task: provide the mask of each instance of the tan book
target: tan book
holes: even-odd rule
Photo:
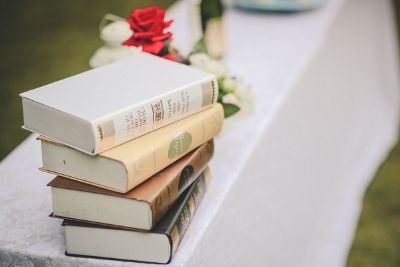
[[[155,175],[139,186],[124,194],[111,191],[58,176],[48,184],[52,189],[53,216],[58,217],[76,220],[126,228],[149,230],[161,219],[186,188],[190,186],[206,167],[213,154],[213,142],[209,141]]]
[[[60,175],[65,177],[101,187],[118,192],[126,192],[135,187],[156,173],[169,165],[197,147],[211,139],[221,130],[224,118],[223,109],[220,104],[215,104],[210,108],[174,123],[168,125],[160,129],[111,149],[96,156],[91,156],[74,149],[51,140],[40,136],[42,147],[43,171]]]

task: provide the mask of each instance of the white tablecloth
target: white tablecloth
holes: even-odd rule
[[[342,266],[345,262],[359,215],[362,196],[367,184],[395,141],[399,118],[399,95],[397,59],[393,20],[389,0],[350,0],[342,6],[342,0],[332,0],[322,9],[299,14],[285,15],[246,12],[228,9],[226,20],[228,39],[226,62],[233,72],[241,75],[252,84],[255,98],[255,111],[251,116],[235,118],[227,121],[224,131],[216,140],[216,153],[211,165],[214,179],[170,266]],[[36,170],[41,164],[39,143],[31,136],[12,152],[0,165],[0,265],[55,265],[108,266],[121,265],[134,266],[142,264],[69,257],[65,256],[64,233],[59,220],[48,218],[51,208],[50,190],[45,185],[52,177]],[[175,18],[175,38],[178,48],[188,44],[187,15],[184,4],[180,3],[171,9],[171,16]]]

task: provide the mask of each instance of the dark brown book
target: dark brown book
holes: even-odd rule
[[[213,141],[209,141],[158,173],[137,187],[126,193],[120,193],[111,191],[58,176],[48,184],[52,189],[53,216],[57,217],[116,226],[135,229],[149,230],[161,219],[176,200],[182,193],[200,174],[205,168],[212,157],[214,148]]]
[[[210,179],[209,169],[207,168],[191,186],[180,197],[158,224],[149,232],[142,232],[81,222],[64,220],[63,225],[65,225],[67,250],[66,255],[126,260],[145,262],[162,263],[168,263],[176,252],[179,245],[203,197]]]

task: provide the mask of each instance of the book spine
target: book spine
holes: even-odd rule
[[[96,146],[94,155],[140,136],[195,113],[216,102],[218,95],[218,84],[214,77],[198,83],[192,84],[167,94],[124,110],[111,115],[94,122],[93,127],[96,140]]]
[[[167,234],[170,240],[172,249],[171,258],[175,254],[180,243],[200,203],[203,198],[208,184],[211,178],[208,167],[196,181],[189,190],[183,202],[181,207],[178,212]]]
[[[165,169],[168,173],[168,169],[172,170],[175,175],[151,203],[153,219],[152,222],[153,226],[163,217],[178,198],[200,175],[204,170],[211,159],[213,155],[214,147],[213,141],[211,140],[180,160],[176,165],[179,165],[179,169],[172,165]]]
[[[136,148],[137,152],[129,158],[126,158],[124,163],[127,169],[128,177],[127,191],[137,186],[155,174],[181,158],[188,153],[214,137],[222,128],[224,118],[222,105],[216,104],[211,108],[170,125],[166,126],[159,130],[143,136],[140,140],[141,146]]]

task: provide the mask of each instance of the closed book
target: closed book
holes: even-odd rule
[[[149,232],[142,232],[81,222],[64,220],[66,243],[66,254],[72,256],[80,256],[126,260],[145,262],[162,263],[168,263],[176,252],[178,247],[205,192],[210,177],[208,167],[201,175],[177,201],[157,225]]]
[[[47,185],[51,186],[53,211],[53,217],[64,218],[101,224],[135,229],[150,230],[166,213],[172,205],[184,191],[184,190],[190,186],[206,167],[213,154],[213,142],[209,141],[158,173],[137,187],[126,193],[118,193],[58,176]]]
[[[162,128],[118,146],[102,153],[96,156],[91,156],[64,145],[55,142],[41,136],[43,166],[42,170],[118,192],[124,193],[135,187],[159,171],[166,167],[197,147],[211,139],[221,130],[223,123],[223,107],[219,104],[214,104],[209,108],[184,119],[168,125]]]
[[[216,101],[218,96],[218,85],[215,76],[192,67],[148,54],[143,53],[106,66],[94,69],[65,79],[21,94],[23,108],[24,128],[51,138],[83,152],[94,155],[133,139],[204,109]]]

